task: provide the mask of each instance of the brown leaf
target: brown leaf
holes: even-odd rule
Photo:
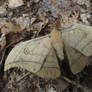
[[[16,25],[14,25],[14,24],[10,22],[6,22],[6,23],[2,25],[3,24],[0,25],[1,31],[1,33],[6,34],[10,33],[14,33],[21,32],[23,30],[20,26]]]
[[[4,34],[3,33],[0,39],[1,40],[0,43],[0,47],[1,45],[0,50],[1,51],[5,48],[6,44],[6,38]]]
[[[57,79],[56,81],[57,83],[56,88],[57,92],[63,92],[69,85],[70,84],[62,79]]]
[[[20,6],[24,5],[24,1],[22,0],[8,0],[8,7],[13,9]]]

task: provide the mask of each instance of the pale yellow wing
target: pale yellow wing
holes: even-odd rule
[[[63,46],[63,44],[62,33],[58,31],[54,30],[51,34],[51,39],[52,45],[56,52],[58,56],[61,61],[64,59]]]
[[[92,27],[84,25],[79,25],[78,27],[70,30],[66,32],[64,32],[63,31],[62,36],[64,40],[65,41],[73,48],[79,51],[86,56],[91,56],[92,54]]]
[[[57,58],[55,52],[53,48],[52,47],[44,63],[39,72],[35,73],[39,76],[45,78],[49,78],[53,79],[59,77],[61,73],[60,69]]]
[[[72,72],[74,74],[81,72],[87,64],[88,62],[88,57],[84,55],[77,50],[73,48],[68,44],[65,42],[64,41],[65,49],[69,62],[69,65]]]
[[[41,67],[45,59],[48,54],[51,47],[51,43],[49,37],[44,37],[36,39],[23,42],[14,47],[8,56],[5,63],[5,71],[11,68],[18,67],[24,68],[25,69],[31,72],[35,73],[40,70]]]

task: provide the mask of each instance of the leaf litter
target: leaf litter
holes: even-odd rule
[[[8,50],[6,54],[5,52],[5,56],[8,56],[8,54],[13,47],[18,43],[27,39],[27,40],[50,33],[52,28],[58,29],[58,30],[71,28],[72,26],[81,23],[79,24],[83,24],[92,25],[91,21],[91,7],[90,3],[92,3],[88,0],[22,0],[11,0],[14,2],[11,6],[15,7],[14,8],[8,7],[9,5],[6,0],[1,0],[0,3],[1,7],[5,6],[0,17],[0,35],[1,33],[0,42],[0,47],[1,53],[0,51],[1,55],[7,47]],[[71,83],[70,82],[67,86],[68,81],[63,82],[57,81],[59,79],[51,80],[47,80],[40,78],[33,74],[23,69],[19,68],[15,68],[7,71],[6,76],[7,79],[5,80],[2,79],[0,85],[1,92],[45,92],[76,92],[83,92],[83,90],[79,88],[78,88]],[[84,86],[86,82],[87,83],[91,85],[92,83],[91,75],[91,71],[89,65],[82,71],[82,72],[76,75],[69,73],[69,76],[67,71],[64,72],[65,76],[69,77],[70,79],[80,83]],[[22,1],[22,3],[17,3],[15,2],[18,1]],[[61,90],[61,83],[64,86]],[[87,88],[91,89],[89,85],[85,85],[88,87]],[[0,58],[2,58],[3,55],[2,54]],[[67,65],[65,63],[65,65],[67,69]],[[15,3],[17,4],[13,6],[14,3]],[[62,79],[60,78],[60,80],[64,80]],[[60,85],[59,86],[59,87],[56,86]]]

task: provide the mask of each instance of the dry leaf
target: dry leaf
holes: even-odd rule
[[[0,16],[5,16],[7,12],[6,8],[4,6],[0,6]]]
[[[22,0],[8,0],[8,7],[13,9],[14,8],[24,5],[24,1]]]
[[[62,79],[58,79],[56,80],[57,84],[55,85],[56,87],[57,92],[64,92],[65,89],[68,88],[69,85],[70,84]]]
[[[6,38],[4,34],[3,33],[0,39],[0,51],[1,51],[5,48],[6,44]]]
[[[6,22],[5,24],[1,24],[0,26],[1,30],[1,33],[6,34],[11,33],[15,33],[20,32],[24,29],[23,28],[17,25],[15,25],[10,22]]]
[[[35,20],[36,19],[30,20],[31,19],[27,16],[21,16],[23,17],[13,18],[13,20],[16,24],[21,26],[23,28],[29,28],[30,27],[30,23],[33,23]]]
[[[42,23],[44,22],[37,22],[39,23],[35,23],[33,26],[33,29],[39,32],[40,32],[44,24]]]

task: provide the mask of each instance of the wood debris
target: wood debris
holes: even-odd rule
[[[8,7],[12,9],[19,7],[23,5],[24,5],[24,1],[22,0],[8,0]]]

